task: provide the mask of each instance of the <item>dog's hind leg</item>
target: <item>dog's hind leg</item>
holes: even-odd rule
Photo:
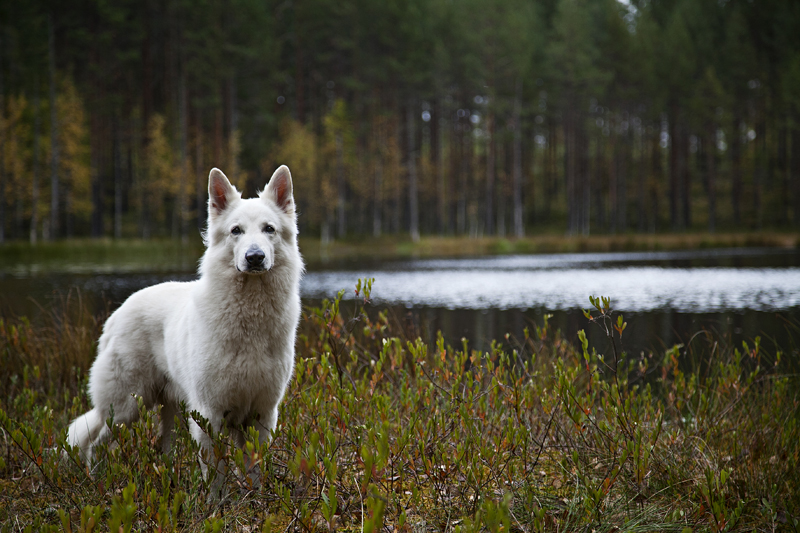
[[[160,415],[161,419],[160,423],[161,441],[162,453],[168,453],[170,452],[174,435],[174,419],[179,410],[178,406],[172,402],[165,402],[162,406]]]
[[[91,410],[75,419],[69,426],[67,442],[72,446],[78,446],[82,460],[90,464],[93,457],[93,447],[109,438],[111,433],[110,428],[105,422],[113,410],[114,416],[113,422],[127,425],[138,419],[138,407],[134,396],[129,396],[116,404],[98,404]],[[102,409],[100,405],[108,405]]]
[[[99,409],[95,408],[75,419],[69,426],[67,441],[69,445],[78,447],[80,452],[80,456],[83,461],[87,463],[91,462],[93,445],[100,435],[105,425],[105,417]]]

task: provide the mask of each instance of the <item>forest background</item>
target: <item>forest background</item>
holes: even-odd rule
[[[0,2],[0,241],[54,239],[88,236],[187,238],[205,223],[207,172],[217,165],[248,195],[261,188],[278,164],[287,164],[293,171],[301,232],[320,236],[323,242],[352,235],[419,234],[523,236],[526,232],[597,233],[793,229],[800,227],[800,3],[789,0],[462,0],[198,0],[33,0]]]

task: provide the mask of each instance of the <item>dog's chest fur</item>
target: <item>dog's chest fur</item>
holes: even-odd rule
[[[203,314],[208,327],[205,333],[206,356],[202,362],[203,370],[200,374],[199,391],[207,403],[227,412],[241,413],[244,418],[259,402],[282,397],[285,385],[292,374],[294,334],[299,316],[299,300],[295,283],[274,283],[263,277],[241,277],[236,281],[226,285],[214,284],[213,293],[204,295],[204,299],[213,305],[213,312]]]

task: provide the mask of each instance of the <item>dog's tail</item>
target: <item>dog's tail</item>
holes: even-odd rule
[[[88,460],[90,455],[91,446],[100,434],[105,422],[103,415],[97,408],[95,408],[80,416],[69,425],[67,442],[72,446],[78,446],[85,461]]]

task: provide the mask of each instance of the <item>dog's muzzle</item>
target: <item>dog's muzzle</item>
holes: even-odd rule
[[[264,265],[265,255],[263,251],[257,247],[253,246],[246,251],[245,258],[247,265],[249,271],[259,271],[264,269]]]

